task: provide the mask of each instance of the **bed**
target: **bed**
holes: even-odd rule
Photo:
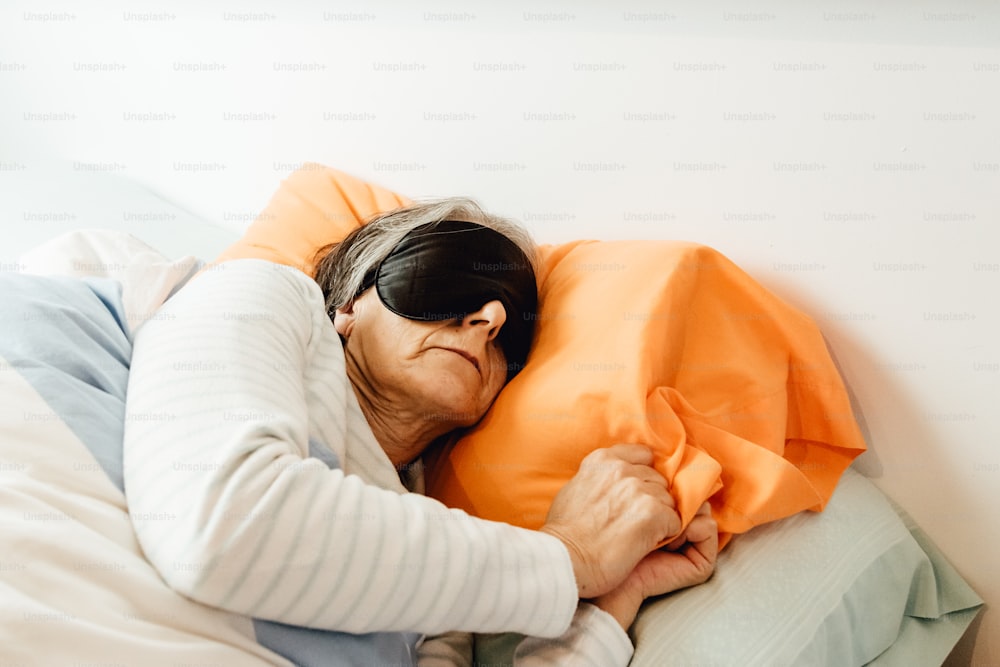
[[[248,638],[238,619],[201,606],[170,591],[142,555],[134,536],[121,482],[121,439],[130,346],[135,332],[165,300],[237,237],[140,186],[111,176],[101,176],[100,198],[92,197],[96,183],[75,177],[21,189],[5,200],[2,214],[11,220],[58,193],[76,217],[24,230],[4,249],[0,325],[0,382],[5,399],[0,417],[0,658],[6,664],[289,664],[284,658]],[[718,571],[708,584],[647,603],[633,629],[636,651],[632,665],[938,665],[944,660],[980,610],[983,603],[921,529],[856,469],[848,468],[823,512],[805,512],[758,526],[734,538],[720,556]],[[480,664],[508,664],[516,635],[477,636],[477,659]],[[111,215],[107,211],[147,211],[148,227]],[[149,413],[148,420],[171,419],[173,415]]]

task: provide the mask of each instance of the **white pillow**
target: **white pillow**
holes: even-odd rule
[[[122,284],[122,298],[129,327],[129,339],[132,340],[139,326],[151,317],[163,302],[181,285],[196,273],[204,264],[202,260],[190,255],[171,260],[139,239],[125,232],[101,229],[71,231],[39,245],[20,256],[16,261],[21,273],[36,275],[56,275],[74,277],[107,277]]]

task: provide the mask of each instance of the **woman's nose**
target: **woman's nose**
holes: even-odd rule
[[[487,328],[488,332],[488,341],[495,338],[506,321],[507,315],[506,310],[502,303],[498,300],[491,300],[483,305],[477,310],[466,315],[462,322],[462,326],[482,326]]]

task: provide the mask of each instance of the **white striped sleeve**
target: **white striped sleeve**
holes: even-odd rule
[[[581,601],[568,631],[556,638],[525,637],[515,648],[512,667],[562,667],[569,665],[576,667],[627,667],[634,651],[630,638],[613,617],[591,604]],[[418,648],[418,667],[470,667],[474,661],[474,641],[472,635],[465,633],[450,633],[425,639]]]
[[[575,667],[626,667],[631,659],[634,649],[629,637],[613,617],[591,604],[581,601],[570,628],[565,634],[557,638],[528,637],[519,644],[516,650],[513,663],[514,667],[557,667],[571,664]]]
[[[128,391],[124,453],[126,494],[138,538],[147,556],[170,586],[199,602],[249,616],[290,624],[351,632],[410,631],[432,634],[453,630],[488,632],[511,631],[552,638],[566,632],[578,601],[569,555],[558,540],[542,533],[476,519],[423,496],[382,489],[309,456],[311,407],[303,379],[329,351],[317,349],[321,341],[338,340],[325,314],[318,286],[303,274],[257,260],[237,260],[198,277],[165,305],[140,331],[135,344]],[[332,424],[340,420],[343,435],[351,418],[346,407],[331,400],[321,418]],[[343,458],[344,443],[323,443]]]

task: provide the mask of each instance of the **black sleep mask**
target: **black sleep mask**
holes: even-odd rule
[[[537,290],[534,273],[528,258],[514,242],[493,229],[469,222],[447,220],[417,227],[406,235],[380,264],[366,276],[358,294],[374,285],[382,302],[389,310],[407,319],[422,321],[458,319],[478,310],[488,301],[499,300],[506,310],[506,320],[497,338],[507,358],[509,379],[523,367],[531,344],[537,307]]]

